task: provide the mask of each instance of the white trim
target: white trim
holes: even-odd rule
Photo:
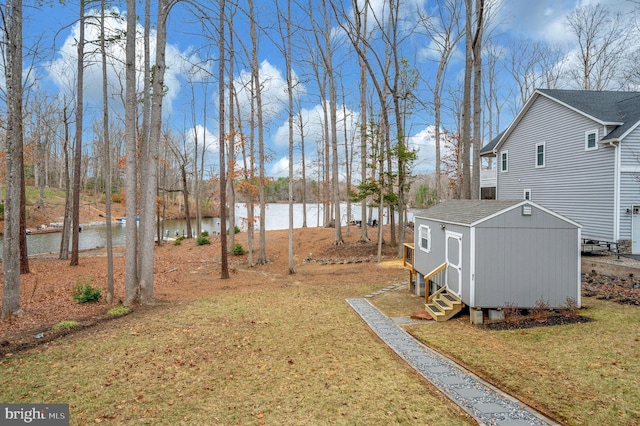
[[[538,168],[544,168],[546,164],[546,142],[540,142],[535,145],[535,167]],[[538,157],[540,153],[538,151],[539,147],[542,147],[542,164],[538,164]]]
[[[634,125],[629,128],[624,134],[618,137],[618,140],[622,140],[623,139],[627,136],[633,131],[640,125],[640,121],[637,121]]]
[[[431,253],[431,229],[428,225],[422,224],[419,226],[418,233],[418,245],[420,249],[421,250],[427,253]],[[426,229],[427,246],[425,249],[422,245],[422,235],[423,229]]]
[[[476,283],[475,279],[476,269],[476,261],[475,249],[476,239],[476,228],[472,227],[470,230],[469,247],[470,258],[469,263],[469,275],[470,281],[469,306],[475,307],[475,291]]]
[[[613,215],[614,213],[613,222],[613,232],[614,242],[618,241],[620,237],[620,226],[621,204],[621,175],[620,171],[621,165],[621,150],[619,145],[614,145],[615,149],[614,159],[614,202]]]
[[[582,274],[581,255],[581,248],[582,250],[581,244],[582,240],[581,233],[581,228],[578,228],[578,236],[577,241],[578,245],[577,250],[578,255],[577,258],[577,296],[576,300],[579,307],[581,307],[581,285],[582,279],[581,272]]]
[[[598,131],[596,128],[595,130],[591,130],[585,131],[585,151],[593,151],[597,150],[599,145],[598,142]],[[592,147],[589,146],[589,136],[593,134],[595,134],[594,141],[594,146]]]
[[[581,224],[546,208],[530,200],[524,200],[520,202],[506,208],[495,213],[484,217],[470,224],[463,225],[467,227],[472,227],[477,225],[483,222],[491,219],[506,212],[514,209],[519,208],[524,204],[529,204],[538,209],[544,211],[544,212],[564,221],[575,226],[582,228]]]
[[[504,151],[500,151],[499,162],[499,169],[501,173],[507,173],[509,170],[509,159],[508,150],[502,150]],[[504,156],[506,161],[505,162],[506,168],[503,169],[503,157]]]
[[[526,200],[530,201],[532,198],[532,194],[531,189],[524,189],[523,192],[523,199]],[[528,193],[528,198],[527,196]]]
[[[448,279],[445,279],[445,284],[448,290],[455,295],[460,298],[462,294],[463,278],[462,267],[463,269],[463,252],[462,248],[463,242],[463,235],[464,234],[447,230],[445,232],[445,260],[447,264],[447,271],[450,271],[451,269],[455,269],[458,275],[458,291],[456,292],[452,290],[449,286]],[[448,257],[449,249],[449,239],[452,238],[458,240],[458,263],[457,267],[451,266],[452,265],[449,261]]]

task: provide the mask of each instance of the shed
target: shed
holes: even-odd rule
[[[581,225],[529,200],[451,200],[427,209],[414,211],[415,223],[413,265],[418,281],[426,282],[427,306],[439,292],[451,295],[438,303],[441,307],[456,299],[473,309],[496,309],[509,306],[525,309],[536,307],[542,301],[552,308],[566,307],[568,300],[580,304],[580,249]]]

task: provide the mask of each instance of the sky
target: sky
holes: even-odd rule
[[[217,163],[217,47],[207,32],[216,31],[209,25],[203,26],[202,17],[184,2],[172,10],[168,25],[167,65],[164,121],[174,134],[186,134],[189,141],[197,131],[199,141],[207,140],[208,162]],[[55,1],[39,7],[26,6],[24,13],[25,47],[31,54],[25,67],[35,64],[30,75],[37,76],[37,88],[53,95],[72,92],[75,79],[78,0],[61,3]],[[257,17],[269,27],[260,32],[259,53],[265,111],[265,135],[270,155],[267,165],[267,174],[274,177],[287,176],[289,167],[288,148],[287,96],[284,63],[281,52],[281,38],[277,32],[275,1],[256,3]],[[496,5],[492,37],[493,42],[505,51],[511,40],[527,40],[531,43],[543,42],[561,46],[568,52],[576,48],[576,43],[566,25],[566,16],[577,7],[597,3],[590,0],[502,0]],[[419,102],[407,121],[408,144],[419,152],[413,172],[428,173],[435,169],[433,114],[428,104],[435,74],[435,64],[429,60],[429,41],[425,36],[411,35],[403,46],[403,55],[422,77],[415,91]],[[307,47],[312,38],[297,31],[293,41],[295,51],[293,68],[296,91],[296,112],[304,122],[307,163],[313,162],[318,153],[317,143],[322,135],[322,99],[318,92],[309,63],[311,52]],[[338,131],[341,139],[353,140],[358,127],[358,59],[334,23],[332,30],[337,40],[334,60],[340,73],[336,77],[344,88],[339,94]],[[97,54],[88,53],[88,59],[94,62],[85,69],[85,107],[89,118],[101,112],[101,72]],[[122,111],[119,95],[122,91],[122,67],[115,59],[108,75],[115,120]],[[403,0],[403,19],[408,28],[419,10],[432,11],[438,4],[432,0]],[[453,56],[447,75],[448,84],[453,87],[461,83],[465,55],[459,49]],[[622,12],[628,17],[639,5],[627,0],[601,0],[600,4],[613,12]],[[249,49],[247,20],[240,11],[233,19],[237,32],[236,51],[241,52],[240,42],[244,41]],[[234,81],[236,88],[246,85],[249,77],[248,62],[241,58],[235,66]],[[517,112],[517,106],[509,107],[506,99],[500,118],[501,128],[505,128]],[[248,91],[239,90],[238,101],[246,118],[250,109]],[[110,28],[124,30],[125,21],[113,18],[107,23]],[[511,83],[504,72],[499,82],[504,93],[509,93]],[[109,54],[114,58],[124,58],[124,50],[120,47],[112,47]],[[113,12],[126,13],[125,2],[112,2]],[[87,39],[97,40],[97,28],[91,25],[87,30]],[[384,10],[384,0],[371,0],[374,10]],[[89,120],[85,125],[85,141],[93,138]],[[300,170],[300,149],[296,149],[294,171]],[[445,119],[445,126],[452,129],[456,124]],[[295,22],[305,23],[306,18],[299,14]],[[142,14],[142,2],[138,2],[138,15]],[[344,0],[345,8],[349,10],[351,1]]]

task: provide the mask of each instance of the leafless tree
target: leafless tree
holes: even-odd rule
[[[218,35],[219,59],[218,78],[219,100],[219,165],[220,169],[219,173],[220,187],[220,220],[221,226],[220,230],[221,260],[221,279],[229,279],[229,274],[227,248],[226,219],[227,214],[226,195],[225,146],[225,90],[224,86],[225,76],[225,25],[227,21],[225,17],[226,0],[219,0],[219,20]]]
[[[442,144],[440,138],[441,134],[442,110],[442,97],[447,69],[452,55],[455,51],[457,45],[464,33],[460,29],[461,6],[462,2],[458,0],[441,0],[435,16],[420,16],[419,22],[431,39],[434,49],[438,55],[438,67],[432,89],[433,95],[435,146],[436,204],[442,198],[443,190],[441,180],[441,148]]]
[[[108,303],[112,303],[114,292],[113,242],[112,231],[111,192],[112,181],[111,164],[111,149],[109,127],[109,110],[107,78],[107,57],[105,39],[106,39],[105,24],[105,0],[101,0],[100,31],[100,49],[102,61],[102,70],[103,120],[104,155],[105,181],[105,203],[107,262],[107,290],[106,299]]]
[[[72,226],[71,230],[72,242],[71,257],[70,264],[74,266],[79,264],[79,239],[80,217],[80,201],[81,181],[82,159],[83,133],[83,113],[84,65],[85,23],[86,19],[85,14],[85,1],[81,0],[79,12],[79,34],[77,42],[77,72],[75,138],[73,169],[72,216]]]
[[[5,219],[3,245],[3,268],[4,278],[2,307],[1,318],[7,318],[13,314],[20,312],[20,234],[20,214],[22,179],[22,146],[23,140],[22,105],[22,0],[13,0],[6,3],[6,11],[3,15],[5,35],[7,41],[5,70],[7,98],[6,184],[5,205]]]
[[[566,25],[576,38],[578,49],[576,53],[578,64],[569,70],[571,78],[584,90],[603,90],[609,88],[615,79],[618,65],[627,48],[626,41],[628,33],[625,28],[625,19],[620,12],[613,14],[604,6],[599,3],[576,8],[567,18]]]
[[[136,115],[137,105],[135,56],[136,50],[136,31],[137,21],[135,0],[127,0],[127,19],[125,73],[125,84],[126,88],[125,101],[126,178],[126,252],[126,277],[124,305],[130,305],[138,299],[139,295],[137,266],[138,262],[137,253],[137,227],[136,222],[137,208],[137,136]]]

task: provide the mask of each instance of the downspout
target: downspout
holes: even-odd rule
[[[469,304],[471,308],[475,308],[475,299],[476,291],[475,287],[476,263],[476,230],[475,226],[470,226],[470,251],[469,249],[470,256],[470,262],[469,267],[470,271],[469,300]],[[462,290],[461,295],[462,297]]]
[[[620,193],[621,180],[620,176],[621,162],[621,151],[619,141],[614,141],[610,144],[615,148],[614,158],[615,156],[614,167],[614,198],[613,237],[614,242],[619,242],[620,236],[620,211],[621,206]]]

